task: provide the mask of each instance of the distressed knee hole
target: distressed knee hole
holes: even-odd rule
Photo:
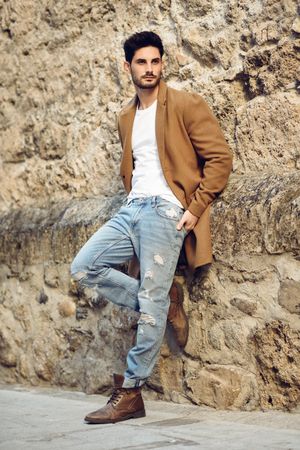
[[[149,314],[143,313],[142,312],[138,321],[138,324],[148,324],[154,326],[156,325],[156,321],[154,317]]]
[[[73,291],[79,291],[81,288],[81,284],[82,280],[86,277],[86,273],[84,272],[77,272],[73,274],[72,275],[70,281],[70,286]]]
[[[153,278],[153,274],[152,270],[147,270],[145,273],[145,279],[152,280]]]
[[[87,275],[85,271],[79,271],[81,272],[77,272],[73,274],[72,273],[72,277],[71,280],[75,282],[78,281],[79,281],[85,277],[87,276],[85,275]]]
[[[155,254],[153,260],[154,258],[154,263],[158,265],[163,266],[165,261],[164,262],[164,258],[159,254]]]
[[[86,271],[77,272],[72,274],[70,283],[71,289],[78,297],[91,307],[95,305],[99,305],[104,299],[99,293],[96,286],[88,284],[88,279]]]

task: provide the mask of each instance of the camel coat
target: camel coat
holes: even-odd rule
[[[177,90],[167,86],[165,82],[161,80],[159,86],[155,126],[157,143],[160,161],[165,178],[173,193],[186,209],[199,218],[195,228],[186,236],[184,244],[185,252],[189,268],[193,270],[212,261],[212,253],[210,227],[210,204],[225,187],[232,167],[232,156],[219,125],[215,117],[202,97],[197,94]],[[118,129],[123,151],[120,172],[127,194],[131,189],[132,174],[134,163],[131,142],[132,129],[138,99],[136,95],[120,112],[118,120]]]

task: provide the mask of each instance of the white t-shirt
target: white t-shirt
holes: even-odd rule
[[[161,167],[157,145],[155,129],[155,120],[157,103],[157,99],[150,107],[142,110],[136,110],[132,134],[132,145],[134,164],[132,183],[132,189],[129,194],[128,199],[140,197],[159,196],[183,208],[182,204],[179,201],[174,195],[166,181]]]

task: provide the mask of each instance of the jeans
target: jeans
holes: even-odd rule
[[[135,345],[127,354],[127,367],[124,377],[123,387],[128,388],[141,386],[150,375],[157,359],[164,335],[170,300],[169,293],[181,248],[186,234],[184,227],[179,231],[175,228],[184,213],[182,208],[158,196],[131,199],[120,210],[89,239],[76,256],[71,266],[71,275],[83,287],[95,288],[100,294],[117,305],[125,306],[140,312]],[[115,269],[118,265],[131,259],[135,253],[140,261],[140,280],[135,279]]]

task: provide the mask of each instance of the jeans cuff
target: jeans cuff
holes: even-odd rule
[[[122,386],[124,388],[134,388],[141,387],[146,381],[146,379],[140,379],[138,378],[134,379],[124,378],[124,380]]]

